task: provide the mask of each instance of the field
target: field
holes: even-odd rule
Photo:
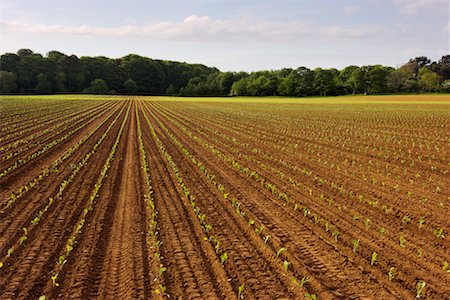
[[[317,98],[191,98],[63,96],[2,96],[0,104],[0,299],[107,298],[130,299],[154,298],[189,299],[368,299],[450,299],[450,152],[450,103],[448,95],[384,96]]]

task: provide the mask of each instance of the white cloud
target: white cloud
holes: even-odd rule
[[[360,7],[351,5],[348,5],[344,6],[344,12],[346,16],[350,16],[356,13],[359,9],[359,8]]]
[[[443,9],[447,9],[448,11],[448,7],[449,5],[448,0],[394,0],[394,2],[399,8],[401,14],[406,15],[414,15],[418,14],[421,10],[433,8],[442,10]]]
[[[132,25],[113,27],[98,27],[87,25],[70,26],[55,24],[51,25],[16,22],[2,22],[3,34],[9,34],[13,35],[23,33],[89,36],[100,37],[134,37],[165,40],[204,41],[294,41],[330,39],[334,38],[341,39],[362,39],[371,37],[381,32],[384,27],[377,25],[369,25],[352,28],[335,25],[322,26],[309,22],[290,22],[286,23],[278,22],[258,21],[246,18],[231,20],[214,19],[208,16],[191,15],[178,22],[161,21],[142,26]]]

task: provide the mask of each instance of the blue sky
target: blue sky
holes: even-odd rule
[[[28,48],[43,54],[51,50],[58,50],[68,54],[96,56],[120,57],[132,53],[155,58],[206,64],[227,71],[278,69],[285,67],[335,67],[339,69],[351,64],[364,65],[379,63],[396,67],[406,62],[410,58],[424,55],[434,60],[449,52],[449,2],[445,0],[365,0],[355,1],[309,0],[271,1],[267,0],[227,1],[200,0],[130,1],[107,1],[27,0],[1,0],[1,53],[14,52],[21,48]]]

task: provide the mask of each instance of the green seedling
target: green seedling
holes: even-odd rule
[[[421,280],[417,283],[417,289],[416,298],[420,298],[421,297],[421,293],[422,293],[426,285],[425,281]]]
[[[353,242],[353,252],[355,255],[357,251],[359,246],[359,241],[361,240],[357,239],[354,239]]]
[[[56,281],[58,277],[59,274],[57,273],[53,275],[52,274],[51,278],[53,286],[59,286],[59,285]]]
[[[371,258],[371,264],[372,266],[376,263],[378,255],[377,252],[373,252]]]
[[[443,239],[445,236],[442,228],[440,229],[436,229],[433,231],[437,239]]]
[[[269,235],[267,235],[263,237],[264,242],[267,243],[267,242],[270,238],[272,236]]]
[[[222,266],[224,263],[225,263],[228,258],[228,256],[227,252],[223,252],[225,253],[221,254],[220,258]]]
[[[388,273],[388,280],[391,281],[393,280],[396,274],[396,269],[393,267],[391,267]]]
[[[249,219],[248,222],[249,227],[250,226],[254,224],[254,220],[253,219]]]
[[[286,251],[287,251],[287,249],[283,247],[284,248],[280,248],[277,252],[276,256],[277,258],[283,253]]]
[[[449,264],[449,262],[447,261],[443,261],[442,270],[448,273],[450,273]]]
[[[419,223],[418,227],[420,228],[418,229],[422,228],[425,223],[425,219],[424,218],[420,218],[422,219],[419,219],[418,223]]]
[[[164,272],[167,271],[167,268],[161,265],[159,269],[159,273],[158,277],[161,277]]]
[[[399,239],[400,243],[400,245],[401,247],[405,247],[406,243],[406,240],[402,234]]]
[[[284,260],[283,265],[284,270],[287,272],[289,268],[290,264],[290,262],[286,260]]]
[[[305,277],[302,277],[300,284],[301,288],[302,287],[307,283],[310,281],[308,276],[303,276]]]
[[[255,228],[255,231],[258,235],[261,234],[262,230],[263,231],[265,227],[266,226],[262,225],[258,228]]]
[[[314,294],[305,294],[305,298],[308,299],[317,300],[317,296]]]
[[[341,233],[336,229],[334,229],[332,233],[332,236],[336,239],[334,240],[338,241],[338,239]]]
[[[243,300],[244,298],[243,292],[245,287],[245,284],[242,284],[242,285],[238,287],[238,298],[239,300]]]

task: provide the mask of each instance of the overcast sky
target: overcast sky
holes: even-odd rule
[[[45,54],[52,49],[79,56],[96,56],[101,55],[116,58],[132,53],[154,58],[205,64],[226,71],[277,69],[285,67],[335,67],[339,69],[349,65],[383,64],[396,67],[406,62],[411,58],[424,55],[434,60],[449,52],[449,0],[362,0],[356,1],[334,0],[243,0],[154,1],[96,0],[73,1],[61,0],[1,0],[1,53],[14,52],[21,48],[29,48],[36,52]]]

